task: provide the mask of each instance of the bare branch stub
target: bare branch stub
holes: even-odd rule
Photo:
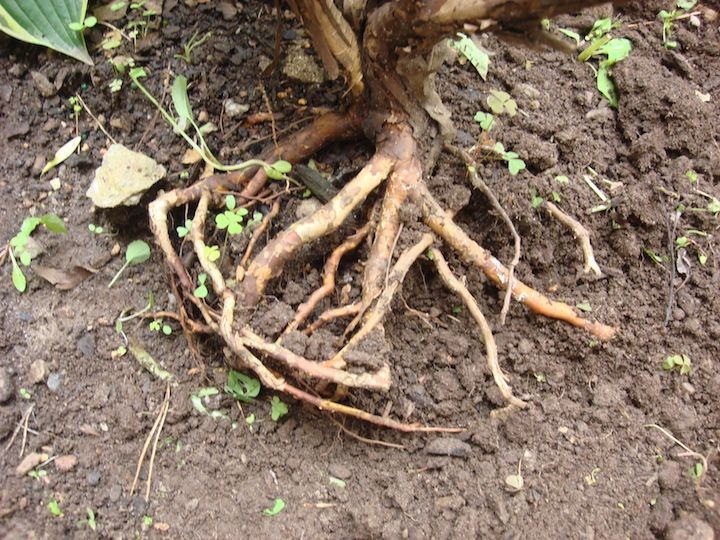
[[[320,409],[359,418],[381,426],[406,431],[440,431],[446,428],[429,428],[418,423],[405,423],[343,405],[308,392],[289,380],[384,391],[390,386],[392,366],[387,358],[380,358],[380,368],[360,373],[348,370],[352,355],[371,334],[382,334],[383,321],[414,262],[433,245],[439,276],[469,307],[488,343],[489,327],[475,300],[445,264],[438,245],[455,250],[468,264],[477,266],[493,281],[535,312],[571,323],[603,339],[611,339],[615,329],[584,318],[569,305],[553,301],[511,277],[511,273],[467,234],[438,203],[424,182],[439,146],[453,135],[452,125],[432,80],[443,59],[437,44],[467,24],[481,30],[531,32],[534,20],[597,3],[568,0],[398,0],[367,3],[360,0],[345,2],[348,12],[342,13],[332,0],[291,0],[292,8],[300,15],[331,77],[344,70],[350,103],[345,113],[329,113],[259,156],[269,163],[281,158],[296,164],[307,159],[331,142],[367,137],[375,144],[375,152],[361,171],[318,211],[278,232],[264,245],[260,233],[252,240],[259,250],[252,258],[252,247],[239,266],[248,270],[236,272],[237,284],[230,287],[230,279],[205,255],[205,223],[209,213],[228,190],[238,191],[242,203],[252,208],[257,194],[269,189],[264,169],[210,178],[187,188],[160,195],[149,210],[156,239],[182,286],[180,292],[203,324],[222,338],[229,365],[252,371],[266,387],[289,394]],[[327,258],[324,285],[300,305],[292,323],[276,335],[260,335],[265,329],[252,327],[249,307],[263,308],[265,292],[305,246],[339,230],[348,235]],[[310,334],[324,322],[355,314],[356,319],[339,338],[338,350],[328,358],[306,358],[291,349],[286,338],[306,322],[305,333]],[[341,257],[352,249],[365,257],[360,301],[345,300],[315,313],[332,298]],[[174,208],[196,204],[192,236],[197,265],[185,267],[170,236],[166,217]],[[497,362],[497,351],[488,346],[488,358],[497,383],[508,402],[518,407],[525,405],[513,395]],[[381,198],[379,214],[365,224],[346,226],[349,217],[368,214],[356,211],[378,191]],[[211,301],[194,298],[195,274],[207,273],[215,295]],[[407,237],[407,232],[421,229],[420,239]],[[414,205],[420,212],[400,212],[406,205]],[[363,251],[362,239],[371,238],[369,249]],[[272,371],[268,362],[282,372]]]

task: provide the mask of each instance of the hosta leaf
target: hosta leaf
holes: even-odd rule
[[[46,46],[90,65],[94,65],[87,51],[82,32],[70,28],[70,23],[81,23],[85,19],[87,0],[0,0],[0,30],[13,37],[29,43]]]

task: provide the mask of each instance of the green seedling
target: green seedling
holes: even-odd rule
[[[678,368],[680,375],[688,375],[691,371],[691,361],[689,357],[684,354],[679,355],[671,355],[667,356],[663,362],[662,366],[665,371],[672,371]]]
[[[503,144],[499,142],[496,142],[492,150],[505,161],[506,161],[509,171],[512,176],[516,176],[520,172],[526,168],[525,162],[521,159],[517,153],[510,151],[506,151]]]
[[[599,91],[612,107],[617,107],[618,103],[617,91],[611,77],[611,68],[618,62],[623,60],[631,53],[632,45],[627,38],[612,38],[609,33],[613,29],[619,27],[619,23],[614,23],[609,19],[600,19],[595,22],[592,29],[585,39],[590,44],[577,56],[580,61],[586,62],[593,58],[599,58],[599,64],[597,69],[593,68],[596,76],[596,84]]]
[[[281,512],[285,507],[285,502],[280,498],[276,498],[273,507],[263,510],[263,515],[270,517],[274,516]]]
[[[32,395],[30,391],[25,388],[20,388],[19,391],[20,396],[24,399],[28,400],[32,398]]]
[[[150,257],[151,252],[150,247],[147,243],[141,240],[135,240],[128,245],[126,251],[126,261],[108,285],[110,289],[128,266],[133,265],[141,264],[147,261]]]
[[[256,418],[254,413],[252,413],[245,417],[245,422],[248,426],[252,426],[255,422]]]
[[[92,508],[88,506],[86,509],[87,518],[78,522],[78,526],[87,525],[92,531],[96,531],[97,526],[95,514]]]
[[[100,226],[90,223],[88,226],[88,230],[93,233],[98,235],[103,233],[104,232],[104,228]]]
[[[154,332],[158,332],[162,331],[163,334],[168,336],[172,334],[172,327],[169,325],[163,322],[163,319],[155,319],[149,323],[149,329]]]
[[[202,414],[207,415],[213,418],[223,418],[227,419],[227,415],[221,411],[215,410],[208,412],[203,403],[205,399],[219,394],[219,389],[212,387],[205,387],[199,389],[197,392],[191,395],[191,403],[196,410]]]
[[[192,226],[192,220],[189,219],[188,218],[183,226],[178,226],[176,229],[179,238],[184,238],[190,233]]]
[[[495,122],[495,118],[493,114],[480,111],[475,114],[474,119],[478,123],[483,131],[488,132],[494,127]]]
[[[695,184],[698,180],[698,174],[695,170],[691,169],[690,169],[685,172],[685,175],[691,183]]]
[[[145,527],[150,527],[152,526],[154,521],[152,516],[146,515],[145,514],[142,518],[142,522]]]
[[[228,373],[227,383],[224,388],[225,392],[238,400],[249,403],[258,396],[261,388],[260,382],[256,379],[231,369]]]
[[[517,474],[509,475],[505,476],[505,483],[508,488],[513,492],[517,492],[521,491],[524,487],[524,481],[521,470],[522,462],[522,457],[518,464]]]
[[[221,230],[226,230],[229,235],[237,235],[243,231],[243,227],[242,223],[244,216],[248,215],[248,210],[242,207],[236,209],[236,198],[232,195],[228,195],[226,198],[226,210],[222,213],[215,216],[216,227]]]
[[[538,209],[544,203],[545,199],[542,197],[537,195],[533,195],[531,199],[531,205],[533,209]]]
[[[517,114],[517,104],[513,98],[508,93],[497,90],[490,90],[490,94],[487,98],[487,104],[495,115],[507,114],[512,117]]]
[[[574,40],[576,44],[576,46],[579,46],[582,40],[581,36],[578,33],[566,28],[558,28],[558,31],[562,34]]]
[[[198,298],[203,299],[207,297],[209,292],[206,285],[207,276],[204,272],[198,275],[198,286],[194,292],[194,296]]]
[[[288,408],[286,404],[280,400],[278,396],[273,396],[271,403],[271,419],[276,422],[282,417],[288,413]]]
[[[38,226],[43,225],[49,232],[66,234],[67,230],[61,218],[54,214],[46,214],[39,217],[29,217],[24,219],[19,232],[10,240],[7,250],[12,266],[12,272],[11,277],[14,287],[21,293],[26,290],[27,283],[26,278],[18,263],[18,258],[21,265],[26,266],[30,266],[34,253],[29,249],[31,236]]]
[[[43,469],[34,469],[29,472],[28,471],[28,476],[35,479],[39,481],[47,477],[47,471]]]
[[[69,28],[74,31],[81,32],[87,29],[94,27],[97,23],[97,18],[93,16],[89,16],[84,18],[81,22],[72,22],[68,24]]]
[[[685,15],[686,11],[692,9],[698,1],[696,0],[677,0],[675,9],[671,11],[662,10],[658,13],[658,17],[662,22],[662,38],[663,46],[667,49],[675,49],[678,45],[677,41],[673,39],[673,28],[674,24],[677,20]]]
[[[112,93],[116,93],[120,91],[122,88],[123,83],[122,79],[116,78],[112,80],[111,81],[108,85],[109,88]]]
[[[587,302],[576,303],[576,308],[580,310],[580,311],[587,312],[587,313],[592,312],[592,308],[590,304]]]
[[[703,464],[699,462],[696,462],[693,467],[689,469],[689,473],[692,478],[697,481],[702,477],[705,471]]]
[[[206,42],[212,36],[212,32],[207,32],[203,37],[198,37],[198,32],[196,31],[191,37],[183,46],[183,54],[175,54],[174,57],[182,60],[189,64],[191,63],[191,56],[194,49],[200,46]]]
[[[661,256],[652,250],[644,247],[643,251],[646,255],[658,265],[663,266],[666,261],[667,263],[668,257],[665,255]]]
[[[463,33],[457,33],[457,39],[448,41],[449,45],[468,60],[475,68],[483,80],[486,80],[490,61],[489,55],[478,47],[472,39]]]
[[[64,515],[61,509],[57,500],[53,499],[48,502],[47,507],[51,514],[55,517],[61,517]]]
[[[217,170],[228,172],[246,169],[252,167],[262,167],[270,178],[279,180],[286,179],[290,180],[287,175],[291,170],[291,164],[283,160],[278,160],[271,164],[254,159],[232,165],[226,165],[220,162],[212,153],[204,140],[202,128],[195,121],[187,90],[188,86],[187,78],[182,75],[177,76],[173,83],[171,94],[173,104],[177,117],[169,113],[147,89],[140,80],[148,75],[143,68],[137,67],[130,70],[129,75],[133,83],[156,108],[168,123],[205,162]],[[187,133],[188,127],[193,127],[198,143]]]
[[[82,111],[82,106],[77,96],[72,96],[67,99],[72,111],[72,115],[75,121],[79,120],[79,116]]]
[[[203,251],[204,255],[210,262],[214,262],[218,260],[221,255],[219,246],[213,245],[207,246],[206,244]]]
[[[60,148],[57,151],[54,156],[43,168],[41,172],[41,176],[63,162],[71,156],[79,146],[82,140],[82,136],[77,136],[69,141]]]

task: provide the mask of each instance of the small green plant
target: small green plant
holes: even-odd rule
[[[259,395],[261,388],[260,382],[256,379],[243,374],[234,370],[228,371],[227,383],[224,388],[225,392],[237,399],[244,402],[250,402]]]
[[[28,476],[35,479],[39,481],[44,478],[47,477],[47,471],[43,469],[34,469],[29,472],[28,471]]]
[[[510,173],[512,176],[516,176],[520,172],[526,168],[525,162],[521,159],[517,153],[510,151],[506,151],[503,144],[499,142],[496,142],[493,148],[494,152],[506,162]]]
[[[480,126],[483,131],[487,132],[491,131],[495,124],[495,118],[493,114],[479,111],[475,114],[474,119]]]
[[[691,371],[691,361],[689,357],[684,354],[679,355],[671,355],[667,356],[663,362],[662,366],[665,371],[672,371],[677,369],[681,375],[688,375]]]
[[[490,61],[489,55],[478,47],[472,39],[463,33],[458,33],[456,40],[449,40],[449,45],[468,60],[475,68],[483,80],[486,80]]]
[[[126,249],[126,261],[116,274],[108,285],[110,289],[128,266],[133,265],[141,264],[147,261],[150,257],[151,252],[150,247],[147,243],[141,240],[135,240],[128,245]]]
[[[191,63],[191,59],[192,51],[206,42],[212,36],[212,32],[207,32],[203,37],[198,37],[198,32],[196,31],[191,37],[183,46],[183,54],[175,54],[174,57],[182,60],[189,64]]]
[[[150,527],[152,526],[154,521],[152,516],[146,515],[145,514],[142,518],[142,522],[145,527]]]
[[[264,516],[272,517],[280,513],[285,507],[285,502],[280,498],[276,498],[272,508],[268,508],[262,511]]]
[[[157,318],[159,319],[155,319],[149,323],[149,329],[154,332],[158,332],[162,331],[163,334],[168,336],[172,334],[172,327],[166,323],[164,323],[162,318]]]
[[[69,28],[74,31],[81,32],[87,29],[94,27],[97,23],[96,17],[92,16],[86,16],[82,21],[78,22],[71,22],[67,24]]]
[[[586,62],[592,58],[600,58],[597,70],[593,67],[596,77],[596,84],[599,91],[612,107],[618,107],[618,98],[617,91],[611,77],[611,68],[618,62],[626,58],[632,50],[632,43],[627,38],[612,38],[609,32],[620,25],[608,18],[595,21],[592,29],[585,39],[590,44],[577,56],[580,61]]]
[[[207,274],[201,272],[198,276],[198,286],[194,292],[194,296],[198,298],[203,299],[207,297],[209,292],[206,285]]]
[[[176,229],[179,238],[184,238],[190,233],[192,226],[192,220],[189,219],[185,220],[185,224],[182,226],[178,226]]]
[[[113,78],[108,85],[109,88],[112,93],[116,93],[120,91],[122,89],[123,83],[122,79],[117,78]]]
[[[271,403],[271,419],[276,422],[282,417],[288,413],[288,408],[286,404],[280,400],[279,396],[273,396]]]
[[[64,515],[57,500],[53,499],[49,501],[47,505],[48,509],[53,516],[57,517],[61,517]]]
[[[24,399],[28,400],[32,398],[32,395],[30,391],[25,388],[20,388],[19,390],[20,396]]]
[[[30,265],[33,257],[33,254],[29,248],[30,238],[39,225],[43,225],[49,232],[66,234],[67,230],[61,218],[54,214],[46,214],[39,217],[31,217],[25,218],[18,233],[9,241],[9,245],[6,247],[12,266],[12,271],[11,278],[14,286],[21,293],[26,290],[27,283],[26,278],[18,263],[18,258],[21,265],[26,267]]]
[[[667,49],[675,49],[678,45],[677,41],[673,38],[673,27],[675,22],[689,10],[693,8],[697,2],[697,0],[677,0],[674,9],[670,11],[663,10],[658,13],[658,17],[662,22],[662,38],[663,46]]]
[[[497,90],[490,90],[486,101],[492,112],[496,115],[508,114],[511,118],[517,114],[517,104],[513,98],[508,93]]]
[[[215,262],[220,258],[221,254],[219,246],[213,245],[207,246],[207,244],[204,248],[203,252],[205,256],[211,262]]]
[[[88,226],[88,230],[93,233],[98,235],[103,233],[105,229],[101,226],[96,225],[92,223],[91,222]]]
[[[226,198],[226,210],[223,212],[215,216],[215,222],[218,229],[222,230],[226,230],[229,235],[237,235],[243,231],[243,227],[242,223],[244,216],[248,215],[248,210],[242,207],[236,209],[236,198],[232,195],[228,195]]]
[[[68,100],[72,113],[72,117],[76,123],[79,119],[80,114],[82,111],[82,106],[77,96],[71,96]]]
[[[79,146],[82,141],[82,136],[77,136],[70,140],[57,150],[54,156],[43,168],[40,175],[44,175],[44,174],[63,162],[72,155]]]
[[[241,170],[252,167],[262,167],[269,177],[276,180],[289,179],[287,175],[291,170],[292,166],[288,161],[278,160],[271,164],[255,159],[232,165],[224,165],[213,155],[204,139],[203,130],[195,121],[188,94],[188,79],[182,75],[177,76],[173,83],[171,94],[173,104],[177,117],[169,113],[147,89],[140,80],[148,75],[142,67],[137,67],[130,70],[129,75],[133,83],[156,108],[167,122],[205,162],[217,170],[226,172]],[[198,143],[187,133],[189,127],[193,127]]]
[[[86,509],[87,518],[79,521],[78,524],[79,526],[86,525],[93,531],[96,531],[97,526],[95,513],[92,508],[88,506]]]
[[[592,306],[587,302],[576,303],[576,308],[581,311],[588,313],[592,312]]]

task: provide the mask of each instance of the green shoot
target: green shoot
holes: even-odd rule
[[[172,334],[172,328],[169,324],[163,323],[163,318],[158,318],[160,319],[155,319],[149,323],[149,329],[154,332],[158,332],[162,331],[163,334],[168,336]]]
[[[658,17],[662,22],[662,38],[663,46],[667,49],[675,49],[678,45],[677,41],[673,38],[673,28],[675,21],[685,14],[686,10],[689,10],[693,8],[697,2],[697,0],[677,0],[676,4],[676,8],[671,11],[662,10],[658,13]]]
[[[27,267],[31,264],[33,254],[29,248],[30,237],[39,225],[42,225],[51,232],[66,234],[67,230],[61,218],[54,214],[46,214],[39,217],[29,217],[24,219],[19,232],[9,241],[8,252],[12,266],[12,274],[11,276],[13,284],[18,291],[22,293],[26,290],[27,282],[18,262]]]
[[[191,230],[192,226],[192,220],[188,219],[185,222],[184,226],[178,226],[176,229],[179,238],[184,238],[188,235]]]
[[[78,525],[87,525],[92,531],[96,531],[97,526],[95,514],[92,508],[88,506],[86,509],[87,518],[78,522]]]
[[[243,374],[234,370],[230,370],[228,373],[227,383],[224,388],[225,391],[236,399],[248,403],[258,396],[261,388],[260,382],[256,379]]]
[[[517,153],[510,151],[506,151],[503,144],[499,142],[496,142],[492,150],[505,161],[507,162],[508,169],[511,175],[515,176],[520,172],[526,168],[525,162],[521,159]]]
[[[276,422],[283,416],[288,413],[288,408],[286,404],[280,400],[278,396],[273,396],[271,403],[271,419]]]
[[[681,375],[688,375],[691,371],[691,360],[687,355],[683,354],[681,355],[671,355],[667,356],[663,362],[662,366],[665,371],[673,371],[676,367]]]
[[[584,312],[592,312],[592,308],[590,304],[587,302],[576,303],[576,308]]]
[[[61,517],[64,515],[61,509],[57,500],[53,499],[48,502],[47,507],[51,514],[55,517]]]
[[[143,525],[147,527],[151,527],[152,526],[154,521],[152,516],[146,515],[144,515],[142,519]]]
[[[191,59],[192,51],[203,44],[212,36],[212,32],[207,32],[203,37],[198,37],[198,32],[196,31],[191,37],[183,46],[183,54],[175,54],[174,57],[182,60],[189,64],[191,63]]]
[[[98,226],[92,223],[91,222],[88,226],[88,230],[93,233],[98,235],[103,233],[104,232],[104,228],[100,226]]]
[[[483,80],[486,80],[490,61],[488,54],[480,49],[471,38],[464,34],[458,32],[456,40],[449,40],[449,45],[459,53],[469,60]]]
[[[478,123],[483,131],[488,132],[494,127],[495,122],[495,118],[493,114],[480,111],[475,114],[474,119]]]
[[[280,498],[276,498],[273,507],[263,510],[263,513],[265,516],[272,517],[276,515],[282,511],[285,507],[285,502]]]
[[[206,285],[207,276],[204,272],[198,275],[198,286],[194,292],[194,296],[198,298],[203,299],[207,297],[209,292]]]
[[[128,266],[140,264],[146,262],[150,257],[151,252],[148,244],[141,240],[135,240],[128,245],[126,251],[126,261],[116,274],[108,285],[110,289]]]
[[[221,230],[225,230],[225,228],[230,235],[237,235],[243,231],[243,224],[242,226],[243,217],[248,214],[248,209],[240,207],[236,211],[236,201],[234,195],[228,195],[226,198],[226,210],[222,213],[215,216],[216,227]]]
[[[508,93],[497,90],[490,90],[490,94],[487,98],[487,104],[495,115],[507,114],[512,117],[516,115],[517,111],[517,104],[513,98]]]
[[[71,30],[81,32],[87,29],[94,27],[97,23],[97,19],[93,16],[89,16],[84,18],[84,20],[80,22],[72,22],[67,25]]]
[[[52,160],[51,160],[42,168],[41,175],[42,175],[63,162],[72,155],[79,146],[82,140],[82,136],[77,136],[66,143],[56,152]]]

